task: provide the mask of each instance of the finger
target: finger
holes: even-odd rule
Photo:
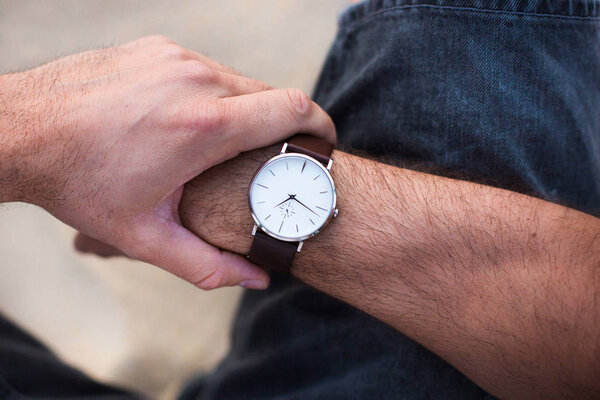
[[[81,233],[78,233],[75,238],[74,242],[74,246],[76,250],[82,253],[91,253],[101,257],[106,258],[116,256],[126,256],[123,252],[116,248],[110,245],[88,236]]]
[[[219,73],[226,85],[232,89],[228,96],[220,96],[223,97],[236,96],[245,94],[249,94],[267,90],[272,90],[273,87],[261,81],[247,77],[231,67],[226,66],[202,54],[189,50],[190,57],[199,61],[206,66]]]
[[[186,229],[181,226],[171,227],[150,228],[140,236],[145,238],[145,244],[140,253],[133,257],[162,268],[176,275],[202,289],[209,290],[222,287],[238,285],[249,289],[265,289],[269,283],[269,276],[264,270],[254,265],[241,256],[221,250],[208,244]]]
[[[153,58],[159,58],[163,60],[180,62],[184,61],[194,60],[214,71],[227,76],[242,78],[247,82],[249,87],[258,88],[253,90],[265,90],[270,87],[262,82],[245,77],[241,73],[230,67],[220,63],[202,54],[183,47],[179,45],[169,38],[159,35],[144,37],[120,46],[121,49],[138,49]],[[146,58],[138,58],[146,62]]]
[[[188,50],[188,55],[192,58],[200,61],[206,65],[217,71],[228,74],[238,76],[243,76],[242,74],[233,68],[220,63],[200,53],[190,50]]]
[[[213,70],[213,73],[210,79],[200,81],[201,85],[211,94],[218,98],[224,98],[256,93],[274,89],[271,86],[263,82],[249,78],[228,73],[216,71]]]
[[[307,96],[304,92],[298,89],[279,89],[259,92],[252,94],[228,98],[219,100],[224,104],[225,121],[223,129],[226,140],[230,140],[237,151],[241,152],[273,144],[300,132],[311,134],[325,139],[332,143],[336,144],[336,131],[333,122],[327,113]]]
[[[229,96],[241,96],[241,95],[257,93],[263,91],[273,90],[273,87],[263,82],[250,78],[226,73],[222,73],[225,82],[229,82],[228,86],[232,89],[232,94]]]
[[[224,65],[201,54],[178,45],[170,39],[160,36],[150,36],[124,45],[123,48],[140,47],[149,49],[150,54],[153,58],[158,57],[165,60],[165,65],[177,65],[188,64],[185,68],[185,72],[193,71],[192,75],[200,81],[204,86],[208,85],[212,85],[213,92],[219,97],[226,97],[252,93],[264,90],[269,90],[273,88],[260,81],[246,77],[232,68]],[[171,64],[167,64],[170,60]],[[175,60],[175,64],[171,63]]]

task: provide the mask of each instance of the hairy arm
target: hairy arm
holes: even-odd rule
[[[29,170],[35,149],[38,145],[38,140],[35,136],[38,129],[32,127],[46,119],[40,115],[39,120],[35,121],[30,111],[35,105],[35,98],[31,96],[27,97],[23,96],[25,88],[33,86],[27,76],[18,77],[14,75],[0,75],[0,203],[15,201],[25,201],[27,198],[25,194],[27,188],[34,183],[28,178],[24,178],[26,170]],[[38,157],[43,158],[43,153]]]
[[[340,214],[323,233],[308,241],[297,256],[292,273],[301,280],[384,321],[444,358],[488,391],[503,398],[533,398],[596,397],[600,395],[600,238],[600,220],[589,215],[531,197],[500,189],[406,170],[336,151],[332,173],[336,182]],[[187,185],[179,211],[185,225],[204,239],[224,249],[246,254],[250,248],[253,223],[247,203],[247,190],[252,175],[262,162],[278,152],[278,148],[273,147],[245,154],[208,171]]]

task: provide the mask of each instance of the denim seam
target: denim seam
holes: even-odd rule
[[[344,20],[340,26],[340,32],[348,33],[360,27],[373,19],[383,16],[392,11],[415,9],[431,9],[457,11],[471,12],[475,13],[507,15],[522,16],[526,17],[528,16],[542,18],[556,19],[586,22],[596,22],[600,21],[600,17],[571,16],[556,14],[546,14],[526,12],[516,11],[497,10],[469,7],[443,6],[428,4],[418,4],[414,5],[407,5],[391,7],[366,14],[354,20]]]

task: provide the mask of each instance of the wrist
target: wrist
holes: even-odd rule
[[[179,209],[183,225],[206,241],[220,248],[241,254],[247,254],[252,244],[252,229],[254,224],[248,203],[248,188],[253,175],[263,162],[278,152],[281,146],[277,145],[266,148],[260,149],[245,153],[207,170],[186,185]]]
[[[187,185],[180,206],[180,215],[185,226],[206,241],[220,248],[246,255],[251,247],[253,239],[251,232],[254,224],[248,202],[249,185],[256,170],[268,159],[279,153],[281,144],[245,153],[234,159],[208,170]],[[352,166],[352,156],[335,150],[332,156],[334,163],[331,173],[335,181],[338,195],[338,204],[341,216],[332,221],[321,233],[307,240],[301,253],[297,253],[290,273],[316,287],[315,277],[323,276],[321,269],[328,269],[324,264],[315,261],[328,259],[328,254],[348,254],[345,250],[344,227],[350,224],[359,224],[352,215],[361,215],[352,210],[353,204],[347,197],[351,192],[347,172]]]
[[[392,273],[398,263],[402,262],[403,247],[397,243],[404,243],[408,240],[392,220],[400,215],[410,214],[399,188],[387,181],[386,172],[393,175],[398,183],[404,181],[402,177],[394,175],[390,170],[395,169],[370,160],[335,150],[332,155],[334,161],[331,174],[336,184],[338,215],[322,232],[306,241],[301,252],[296,254],[290,273],[313,287],[352,304],[352,298],[376,297],[380,293],[391,293],[403,286]],[[278,153],[282,145],[277,145],[269,148],[252,151],[204,172],[186,186],[179,210],[183,224],[205,241],[222,249],[245,255],[249,252],[253,239],[251,232],[254,224],[248,202],[249,185],[254,173],[264,162]],[[377,282],[379,291],[369,291],[366,282]],[[375,299],[369,304],[376,304],[380,300]]]

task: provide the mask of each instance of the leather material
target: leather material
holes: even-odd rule
[[[247,258],[252,262],[266,269],[273,270],[281,272],[288,273],[292,265],[292,262],[298,248],[299,242],[287,242],[276,239],[257,229],[250,251]]]
[[[326,166],[329,162],[334,146],[330,143],[322,139],[306,134],[297,134],[289,140],[286,153],[299,153],[307,155],[317,160]]]

